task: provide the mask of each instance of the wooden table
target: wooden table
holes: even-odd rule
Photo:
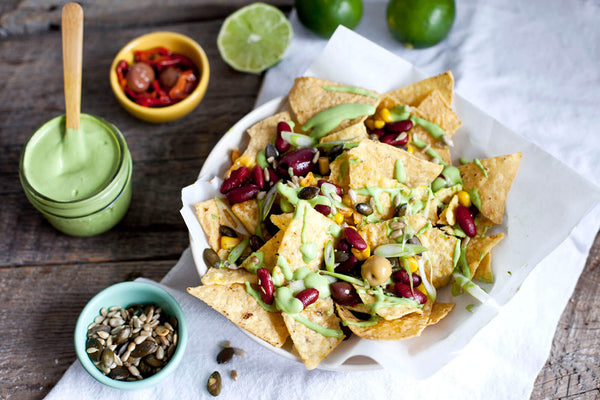
[[[64,112],[60,26],[60,13],[63,2],[4,0],[0,5],[0,219],[0,399],[43,398],[75,359],[72,336],[77,316],[89,298],[111,284],[139,276],[160,280],[175,263],[188,244],[188,232],[179,213],[181,188],[194,181],[208,153],[224,132],[252,108],[263,76],[236,73],[221,60],[216,47],[216,37],[224,17],[248,1],[175,1],[155,0],[115,3],[108,0],[98,0],[84,5],[85,21],[84,33],[82,111],[107,118],[125,133],[134,162],[132,204],[125,218],[116,228],[101,236],[83,239],[65,236],[53,229],[27,201],[19,183],[18,166],[21,149],[29,135],[45,121]],[[205,48],[211,64],[211,80],[202,104],[190,115],[178,121],[160,125],[150,125],[133,118],[121,108],[111,93],[108,81],[109,65],[120,47],[136,36],[157,29],[178,31],[194,38]],[[595,242],[578,285],[558,325],[550,357],[536,380],[532,399],[598,399],[600,382],[598,334],[600,327],[600,235]],[[293,4],[291,0],[270,1],[289,13]]]

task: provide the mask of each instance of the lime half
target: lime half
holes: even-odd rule
[[[274,65],[284,57],[293,35],[293,30],[291,24],[285,16],[277,7],[258,2],[241,8],[226,18],[220,30],[217,40],[218,48],[221,56],[226,63],[236,70],[244,72],[259,73]]]

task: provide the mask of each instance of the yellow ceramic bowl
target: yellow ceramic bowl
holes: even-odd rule
[[[187,115],[200,103],[206,91],[210,73],[208,59],[203,49],[196,41],[182,34],[171,32],[153,32],[134,39],[122,48],[113,60],[110,71],[110,83],[114,94],[120,103],[129,113],[142,120],[153,123],[160,123],[172,121]],[[139,105],[129,99],[118,83],[116,68],[120,61],[124,60],[131,64],[134,59],[134,50],[147,50],[158,46],[162,46],[175,53],[179,53],[186,56],[196,65],[199,75],[198,85],[190,95],[178,103],[163,107],[147,107]]]

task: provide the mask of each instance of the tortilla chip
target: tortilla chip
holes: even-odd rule
[[[385,244],[391,243],[395,243],[395,240],[389,238],[388,233],[389,229],[387,221],[380,221],[382,222],[367,224],[361,227],[358,231],[360,235],[367,243],[367,244],[372,251],[379,246]]]
[[[352,324],[347,325],[353,333],[362,338],[374,340],[399,340],[419,336],[428,324],[430,312],[433,306],[429,300],[423,307],[422,314],[413,313],[394,320],[390,320],[382,319],[374,325],[365,327]],[[337,308],[340,318],[344,321],[360,322],[350,311],[343,307],[338,305]]]
[[[481,201],[481,213],[495,223],[498,224],[502,223],[506,198],[517,172],[522,154],[522,152],[480,160],[484,168],[487,172],[487,179],[484,175],[481,169],[474,163],[470,163],[457,167],[460,171],[463,182],[463,186],[465,190],[470,190],[476,187]]]
[[[220,268],[215,268],[211,267],[201,279],[202,285],[220,285],[229,286],[235,283],[243,284],[247,281],[251,283],[257,283],[257,278],[256,274],[251,273],[242,268],[238,269]]]
[[[250,127],[247,132],[250,137],[250,140],[244,152],[233,164],[226,173],[224,177],[229,177],[230,173],[242,166],[245,166],[251,169],[256,165],[256,157],[259,152],[265,149],[266,145],[274,140],[277,134],[277,124],[282,121],[288,121],[292,118],[289,112],[280,112],[257,123]]]
[[[233,204],[231,208],[233,212],[238,218],[244,226],[249,232],[256,232],[259,215],[258,203],[256,199],[252,199],[247,201],[239,203]]]
[[[258,304],[254,298],[246,291],[244,285],[238,284],[234,284],[230,286],[216,285],[204,285],[186,289],[190,294],[200,299],[227,318],[239,327],[244,329],[272,345],[276,347],[281,347],[285,342],[289,334],[282,317],[280,313],[271,313]]]
[[[427,247],[428,251],[426,253],[431,263],[431,268],[428,262],[424,267],[427,277],[435,288],[443,287],[449,283],[453,269],[453,257],[455,244],[457,239],[444,233],[443,231],[437,228],[431,228],[422,233],[419,238],[423,246]]]
[[[455,195],[445,209],[441,213],[438,221],[440,224],[453,226],[456,224],[455,211],[459,204],[458,197],[459,196]]]
[[[350,188],[357,189],[376,186],[382,188],[391,188],[396,187],[400,184],[394,177],[394,164],[398,159],[403,163],[407,178],[406,184],[410,187],[415,188],[421,185],[427,185],[440,174],[444,166],[421,160],[404,150],[383,143],[370,140],[362,140],[358,146],[347,151],[345,157],[338,157],[332,165],[338,163],[335,167],[331,165],[331,179],[344,185],[347,174],[348,179],[347,184]]]
[[[277,260],[277,251],[279,248],[284,235],[284,231],[280,229],[277,234],[267,241],[257,252],[262,252],[263,256],[263,265],[271,272]],[[250,263],[251,256],[249,257],[242,263],[241,268],[246,268]]]
[[[413,233],[416,233],[420,231],[426,225],[428,221],[423,214],[419,213],[418,214],[408,215],[404,217],[403,218],[406,223],[406,224],[410,225],[410,229],[411,228]]]
[[[220,250],[220,227],[222,218],[215,200],[211,199],[206,201],[195,204],[195,214],[203,229],[206,236],[207,242],[212,249],[216,251]]]
[[[327,337],[309,328],[302,323],[297,321],[290,315],[286,313],[282,313],[283,319],[292,339],[294,346],[307,369],[314,369],[344,338]],[[300,312],[300,316],[327,329],[340,329],[340,320],[334,312],[333,303],[331,298],[318,299],[314,305],[307,308]]]
[[[486,253],[480,263],[475,272],[474,279],[482,281],[486,283],[493,283],[494,280],[491,265],[491,253]]]
[[[346,128],[330,134],[320,139],[320,143],[324,143],[334,141],[358,142],[364,139],[368,139],[369,137],[364,123],[360,123],[349,126]]]
[[[308,120],[318,113],[325,110],[338,105],[350,103],[358,103],[376,106],[379,102],[379,95],[371,91],[378,98],[351,93],[327,90],[323,89],[323,86],[344,86],[339,83],[334,82],[312,77],[301,77],[296,79],[289,93],[288,99],[292,110],[300,126],[304,125]],[[357,124],[365,120],[366,116],[344,121],[335,129],[331,133],[339,131],[352,125]]]
[[[479,236],[472,237],[467,244],[466,258],[472,276],[474,276],[479,265],[487,253],[503,239],[504,235],[503,233],[498,233],[498,234],[486,236],[482,238]]]
[[[333,240],[332,235],[328,233],[329,227],[336,223],[313,209],[307,202],[302,201],[298,203],[294,217],[286,229],[277,253],[285,259],[290,266],[292,272],[301,267],[305,266],[315,273],[320,268],[323,257],[324,248],[328,240]],[[316,248],[315,257],[311,260],[304,261],[302,252],[303,240],[303,236],[306,240],[306,245],[313,244]]]
[[[293,213],[285,213],[283,214],[274,214],[270,216],[270,218],[274,225],[280,229],[280,230],[284,230],[291,221],[293,217]]]
[[[452,104],[453,91],[454,85],[454,79],[451,71],[446,71],[446,72],[437,76],[426,79],[404,87],[385,94],[385,97],[391,97],[397,105],[404,105],[415,106],[419,104],[434,90],[438,90],[445,103],[449,106]]]
[[[432,307],[430,317],[429,315],[428,325],[432,325],[437,323],[447,315],[454,307],[456,303],[443,303],[435,302]]]
[[[417,307],[410,305],[397,305],[399,306],[379,308],[375,313],[386,320],[394,320],[402,317],[409,314],[413,313],[422,314],[423,312],[422,308]],[[374,295],[369,294],[365,288],[358,285],[353,284],[358,294],[362,301],[365,305],[369,305],[375,303],[376,299]]]

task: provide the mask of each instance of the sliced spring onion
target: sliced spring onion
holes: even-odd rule
[[[388,258],[397,257],[408,257],[416,255],[427,251],[427,247],[412,244],[408,243],[394,243],[390,244],[386,244],[379,246],[375,249],[374,254],[380,256]]]
[[[318,272],[322,274],[325,274],[350,283],[355,284],[362,286],[364,286],[364,282],[358,279],[342,274],[324,270],[319,270]]]
[[[294,280],[289,282],[288,285],[289,288],[295,295],[303,290],[307,288],[306,287],[303,280],[299,279],[300,280]]]
[[[304,134],[300,134],[288,131],[282,131],[281,134],[282,139],[291,144],[298,147],[311,147],[315,145],[318,141],[314,138]]]
[[[263,200],[263,206],[261,210],[261,221],[265,221],[264,220],[268,215],[273,205],[276,198],[277,192],[277,186],[273,185],[269,190],[265,196]]]
[[[216,197],[215,200],[221,214],[225,216],[225,218],[229,220],[232,224],[231,228],[237,232],[244,236],[250,236],[250,234],[241,222],[235,215],[227,204],[223,202],[220,198]]]
[[[227,261],[232,264],[236,262],[249,244],[249,238],[247,238],[243,240],[230,251]]]
[[[422,282],[426,289],[428,298],[432,301],[435,302],[437,294],[436,288],[430,283],[425,272],[425,260],[431,265],[430,276],[433,276],[433,270],[432,264],[428,256],[425,253],[422,258],[417,259],[419,274],[421,276]],[[412,278],[411,281],[412,284]]]
[[[333,243],[330,239],[327,243],[324,250],[324,260],[327,271],[332,272],[334,271],[335,264],[335,260],[333,248]]]
[[[452,289],[453,295],[455,292],[455,286],[458,290],[463,289],[473,297],[482,303],[484,303],[491,298],[486,292],[477,285],[463,275],[455,271],[452,275],[455,279],[455,283]]]

